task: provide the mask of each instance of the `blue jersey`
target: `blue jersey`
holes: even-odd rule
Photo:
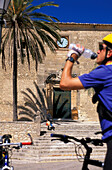
[[[82,83],[84,87],[84,88],[88,89],[87,88],[93,87],[98,95],[98,96],[107,109],[111,111],[112,113],[112,65],[106,65],[108,66],[102,65],[100,66],[99,66],[88,74],[84,74],[81,76],[79,76],[79,78]]]
[[[95,69],[89,73],[88,74],[84,74],[80,76],[79,77],[80,80],[84,87],[85,88],[87,89],[93,87],[99,98],[106,108],[111,112],[112,112],[112,65],[101,65],[99,66]],[[112,121],[107,120],[101,117],[100,116],[101,127],[103,131],[109,127],[110,126],[112,126]],[[110,136],[112,136],[112,130],[110,130],[103,135],[103,139],[105,139]]]

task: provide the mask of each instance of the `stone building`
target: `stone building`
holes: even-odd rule
[[[93,106],[91,100],[93,93],[92,89],[87,90],[73,91],[64,91],[60,90],[59,85],[61,73],[65,63],[66,57],[68,50],[68,45],[71,43],[79,43],[92,50],[96,53],[103,37],[112,32],[112,25],[96,24],[88,24],[66,23],[58,23],[61,30],[60,34],[61,34],[62,38],[66,38],[65,47],[61,46],[57,49],[55,53],[53,53],[46,47],[47,54],[43,61],[43,63],[38,65],[38,72],[35,71],[35,66],[33,62],[31,64],[31,69],[29,70],[27,66],[27,61],[23,66],[19,61],[18,68],[18,104],[19,106],[24,104],[24,97],[21,91],[26,92],[27,87],[32,90],[34,94],[38,94],[35,87],[34,84],[35,81],[38,86],[41,90],[43,87],[44,91],[45,89],[48,106],[46,113],[50,112],[54,119],[75,119],[93,121],[97,121],[96,105]],[[0,121],[12,121],[12,102],[13,98],[12,93],[12,69],[8,63],[8,59],[6,59],[7,67],[6,71],[2,70],[1,59],[0,60],[0,117]],[[82,56],[79,60],[80,64],[78,65],[74,64],[73,71],[73,76],[77,76],[82,74],[87,73],[96,67],[95,61],[87,59]]]

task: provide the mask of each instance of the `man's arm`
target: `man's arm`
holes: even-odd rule
[[[74,78],[72,78],[71,73],[72,73],[73,63],[68,60],[65,65],[64,68],[64,70],[63,70],[61,79],[60,84],[60,88],[64,90],[73,90],[84,89],[84,87],[79,78],[78,77]],[[75,61],[79,58],[78,57],[76,54],[72,54],[72,58],[73,57]]]

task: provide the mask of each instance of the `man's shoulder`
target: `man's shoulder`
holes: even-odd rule
[[[110,75],[112,78],[112,74],[109,73],[112,73],[112,66],[110,67],[109,67],[105,65],[101,65],[97,67],[91,72],[90,71],[90,75],[94,77],[94,76],[97,77],[101,78],[108,77]]]
[[[96,69],[105,69],[107,67],[104,65],[100,65],[95,68]]]
[[[102,72],[107,70],[110,69],[110,68],[105,65],[101,65],[97,67],[92,71],[97,71]],[[112,70],[112,67],[111,68]]]

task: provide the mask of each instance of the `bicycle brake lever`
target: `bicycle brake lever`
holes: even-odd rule
[[[72,142],[70,140],[66,139],[59,138],[57,139],[51,139],[51,141],[58,140],[59,140],[65,143]]]
[[[86,141],[87,143],[91,143],[96,146],[103,146],[103,143],[101,139],[92,139],[88,137],[87,136]]]
[[[58,140],[60,139],[51,139],[51,141]]]
[[[33,144],[33,140],[31,135],[29,134],[31,133],[26,134],[28,135],[30,139],[32,144]]]
[[[95,139],[92,143],[96,146],[103,146],[103,143],[101,139]]]
[[[58,138],[59,139],[51,139],[51,141],[59,140],[65,142],[63,140]]]
[[[16,149],[20,149],[20,146],[15,146],[12,148]]]
[[[94,133],[95,135],[102,134],[102,131],[99,131]]]

